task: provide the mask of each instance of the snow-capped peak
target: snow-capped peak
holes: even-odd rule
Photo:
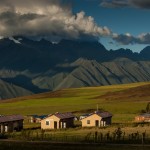
[[[13,41],[13,42],[17,44],[21,44],[21,42],[19,42],[23,39],[20,38],[16,39],[13,37],[9,37],[9,39]]]

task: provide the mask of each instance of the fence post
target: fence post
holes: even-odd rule
[[[98,134],[97,130],[95,133],[95,142],[97,142]]]

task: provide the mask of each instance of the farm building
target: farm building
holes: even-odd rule
[[[0,133],[8,132],[19,131],[23,129],[23,121],[24,119],[22,115],[10,115],[8,116],[0,116]]]
[[[103,127],[107,125],[110,125],[111,124],[112,114],[108,112],[101,112],[97,111],[95,112],[90,114],[86,117],[82,119],[81,118],[82,126],[83,127],[95,127],[93,126],[98,127]]]
[[[135,121],[140,122],[150,122],[150,113],[144,113],[146,114],[142,114],[135,117]]]
[[[75,116],[71,113],[67,112],[69,113],[58,113],[52,114],[42,120],[41,121],[41,129],[56,129],[65,128],[69,128],[74,126],[74,118]]]
[[[32,115],[28,116],[28,122],[31,123],[40,123],[42,119],[45,119],[43,118],[47,117],[47,115]]]

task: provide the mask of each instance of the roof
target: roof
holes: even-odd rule
[[[95,114],[99,115],[100,117],[105,118],[112,117],[112,114],[108,112],[96,112]]]
[[[62,113],[58,113],[57,111],[57,113],[49,115],[48,117],[52,116],[53,115],[59,118],[60,119],[65,119],[74,118],[75,116],[70,112]]]
[[[6,116],[0,116],[0,123],[9,122],[14,121],[23,120],[25,118],[21,115],[10,115]]]
[[[137,117],[141,117],[150,118],[150,113],[144,113],[146,114],[142,114]]]
[[[43,119],[49,115],[30,115],[30,117]]]
[[[96,114],[101,117],[103,118],[107,118],[112,117],[112,114],[109,112],[105,112],[97,111],[95,112],[90,114],[86,117],[82,119],[84,119],[95,114]]]
[[[83,116],[85,117],[91,115],[89,114],[82,114],[84,115],[80,115],[80,117]]]

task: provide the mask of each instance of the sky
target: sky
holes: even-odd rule
[[[150,25],[150,0],[0,0],[0,38],[16,36],[24,36],[33,38],[37,39],[44,38],[51,41],[58,41],[62,39],[83,40],[97,40],[103,44],[107,49],[111,49],[128,48],[134,51],[134,52],[138,52],[150,44],[150,33],[149,29]]]

